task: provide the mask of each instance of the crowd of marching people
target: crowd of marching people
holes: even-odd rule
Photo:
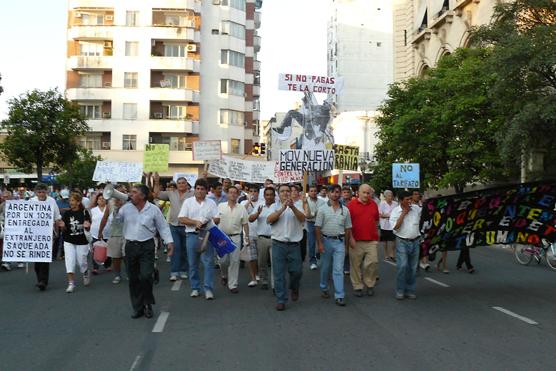
[[[346,306],[344,279],[348,274],[355,297],[373,296],[375,286],[379,280],[379,244],[384,248],[384,260],[397,266],[395,299],[416,299],[416,270],[431,270],[428,254],[422,254],[419,224],[422,204],[420,191],[401,191],[396,198],[392,191],[383,191],[381,201],[369,185],[363,184],[355,190],[348,186],[333,185],[325,186],[309,185],[306,194],[299,184],[274,184],[270,179],[261,185],[233,184],[230,179],[209,182],[206,177],[200,178],[192,185],[183,177],[162,186],[159,174],[146,174],[146,183],[151,186],[101,185],[87,191],[63,189],[52,191],[44,184],[38,183],[32,192],[27,190],[3,191],[0,207],[0,221],[3,225],[5,201],[16,199],[36,200],[50,203],[54,212],[52,260],[64,260],[67,277],[66,293],[73,293],[79,285],[78,277],[84,286],[91,284],[92,277],[105,272],[113,275],[113,284],[120,284],[123,279],[122,271],[125,266],[133,311],[132,318],[153,317],[153,283],[160,279],[155,260],[164,253],[170,266],[169,281],[189,280],[191,298],[203,296],[208,300],[214,300],[214,285],[217,280],[232,294],[238,294],[241,288],[239,277],[240,267],[245,266],[250,273],[245,287],[273,291],[278,312],[285,310],[287,302],[299,300],[304,261],[311,272],[318,270],[320,295],[323,299],[333,298],[336,305]],[[34,263],[37,290],[43,291],[48,288],[50,263]],[[219,254],[220,244],[211,239],[215,226],[237,248],[227,254]],[[462,251],[456,267],[461,271],[464,262],[469,273],[475,272],[467,252]],[[446,251],[437,262],[438,271],[448,273]],[[25,267],[23,263],[2,262],[2,270],[8,270]]]

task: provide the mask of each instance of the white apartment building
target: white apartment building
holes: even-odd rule
[[[392,0],[332,0],[331,7],[331,16],[328,27],[328,75],[343,77],[344,81],[343,93],[332,97],[336,105],[338,112],[357,111],[371,111],[376,110],[386,97],[388,86],[393,80],[393,48],[392,25]]]
[[[82,113],[87,117],[91,131],[81,140],[83,145],[106,159],[136,162],[142,162],[144,146],[150,143],[170,144],[170,152],[168,176],[176,172],[198,172],[202,162],[192,160],[192,142],[199,140],[221,140],[223,153],[250,154],[254,136],[258,137],[259,126],[260,66],[257,56],[261,43],[257,30],[260,26],[262,0],[152,0],[148,1],[126,0],[69,0],[68,11],[66,97],[80,105]]]

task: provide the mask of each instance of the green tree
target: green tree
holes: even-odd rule
[[[472,33],[472,41],[476,46],[489,48],[491,52],[489,67],[498,77],[492,87],[491,95],[495,105],[505,114],[504,123],[497,136],[501,155],[506,163],[518,163],[532,152],[539,151],[550,154],[555,152],[556,130],[556,3],[552,0],[516,0],[509,2],[502,2],[496,6],[493,20],[490,24],[475,29]]]
[[[377,121],[379,128],[379,143],[376,148],[377,165],[373,169],[374,175],[372,184],[381,190],[391,185],[391,164],[397,162],[415,162],[420,164],[422,185],[428,187],[435,188],[454,187],[457,192],[462,192],[465,185],[495,180],[508,175],[508,171],[501,164],[498,157],[495,137],[500,125],[500,115],[493,106],[488,93],[497,76],[484,68],[489,58],[489,51],[482,49],[458,49],[454,54],[446,56],[440,60],[437,67],[430,70],[426,76],[421,78],[416,77],[402,83],[393,84],[388,91],[389,98],[380,109],[381,113]]]
[[[89,129],[77,106],[63,97],[58,90],[51,90],[45,91],[33,90],[8,101],[9,111],[8,118],[2,121],[1,126],[8,134],[4,142],[0,144],[0,151],[3,158],[9,163],[26,173],[32,172],[35,166],[39,180],[42,176],[43,168],[50,167],[54,170],[59,170],[76,157],[79,147],[77,138],[85,134]]]
[[[63,185],[72,187],[77,187],[81,189],[86,189],[94,186],[96,182],[92,180],[97,161],[102,161],[101,156],[94,156],[90,150],[82,148],[79,148],[77,154],[71,162],[66,165],[64,170],[57,176],[57,182]]]

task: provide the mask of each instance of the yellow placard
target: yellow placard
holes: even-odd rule
[[[169,144],[148,144],[145,148],[143,163],[145,172],[163,172],[168,171],[169,153]]]

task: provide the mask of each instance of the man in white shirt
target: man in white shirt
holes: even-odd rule
[[[274,187],[270,186],[264,190],[264,202],[260,202],[250,215],[249,220],[256,223],[257,247],[258,271],[261,282],[261,289],[267,290],[269,283],[268,265],[269,253],[271,249],[271,227],[267,220],[268,216],[273,212],[272,208],[275,202],[275,191]]]
[[[317,268],[316,242],[315,229],[315,222],[317,214],[319,208],[325,205],[326,203],[322,198],[317,197],[318,193],[317,185],[310,185],[308,194],[309,196],[307,199],[308,212],[306,216],[307,240],[310,268],[312,270],[316,270]]]
[[[198,250],[199,238],[200,230],[210,227],[213,219],[217,216],[218,212],[217,206],[215,202],[207,197],[208,188],[208,184],[205,179],[201,178],[195,182],[194,191],[194,196],[185,200],[178,215],[178,219],[180,223],[185,225],[187,240],[186,244],[189,267],[189,277],[192,290],[190,296],[193,298],[199,297],[200,293],[199,259],[202,263],[204,268],[204,287],[205,297],[208,301],[214,299],[213,276],[214,278],[214,249],[208,241],[205,249],[201,254]]]
[[[416,299],[416,270],[419,259],[420,245],[420,233],[419,226],[421,213],[421,209],[419,206],[412,204],[411,193],[402,190],[399,195],[400,205],[393,209],[390,218],[390,223],[396,236],[396,260],[397,266],[396,289],[396,299],[403,300],[405,296],[410,299]]]
[[[218,215],[214,218],[214,222],[219,225],[219,227],[232,241],[237,247],[234,251],[226,255],[220,259],[220,265],[222,277],[222,283],[226,283],[231,293],[236,294],[239,292],[238,286],[240,259],[241,233],[242,227],[246,238],[244,242],[248,249],[249,241],[249,235],[248,214],[246,208],[236,203],[239,196],[239,190],[235,187],[229,187],[227,195],[227,202],[218,205]]]
[[[299,287],[302,274],[302,266],[300,242],[303,237],[303,226],[305,219],[303,211],[296,207],[294,202],[291,197],[291,191],[290,186],[286,184],[281,184],[278,189],[280,200],[271,207],[272,212],[267,218],[267,222],[271,224],[272,252],[273,272],[277,302],[276,310],[281,311],[285,310],[285,304],[287,300],[286,280],[285,276],[286,270],[289,271],[291,296],[292,301],[297,301],[299,298]]]
[[[153,315],[152,306],[155,302],[153,292],[155,249],[155,238],[157,230],[168,247],[168,255],[172,256],[173,246],[173,241],[169,227],[160,209],[148,201],[149,188],[143,184],[132,187],[130,195],[131,201],[121,207],[115,217],[123,222],[123,235],[125,239],[125,260],[128,273],[130,297],[134,311],[132,315],[134,319],[144,316],[150,319]]]
[[[49,204],[53,211],[54,223],[56,223],[61,220],[61,215],[58,206],[56,202],[52,197],[48,196],[48,188],[45,184],[41,183],[37,183],[35,190],[35,196],[30,199],[30,201],[45,201]],[[49,277],[49,271],[50,263],[40,262],[34,262],[34,269],[36,274],[37,282],[36,286],[40,291],[44,291],[48,285]],[[58,224],[54,224],[53,234],[55,236],[57,235]],[[57,241],[54,236],[51,241]]]

